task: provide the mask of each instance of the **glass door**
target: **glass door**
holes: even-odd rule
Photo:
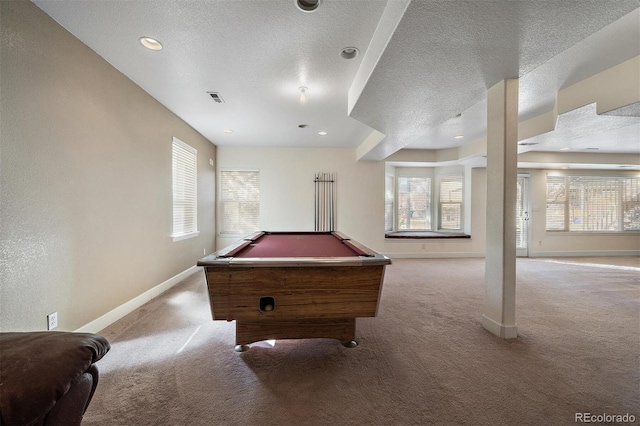
[[[517,196],[516,219],[516,256],[528,257],[529,253],[529,228],[530,224],[529,205],[529,175],[518,175],[517,182]]]

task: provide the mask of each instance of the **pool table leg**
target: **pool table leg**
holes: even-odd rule
[[[347,347],[348,348],[354,348],[358,345],[357,341],[353,340],[349,340],[351,341],[344,341],[342,342],[343,346]]]

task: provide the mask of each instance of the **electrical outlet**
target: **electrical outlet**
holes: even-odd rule
[[[48,330],[52,330],[58,327],[58,321],[57,312],[55,312],[48,315],[47,316],[48,326]]]

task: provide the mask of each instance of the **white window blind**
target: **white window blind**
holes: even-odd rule
[[[432,230],[431,223],[431,178],[423,176],[417,177],[411,177],[403,176],[398,178],[398,230]]]
[[[546,215],[547,221],[546,230],[551,231],[557,230],[564,231],[589,232],[618,232],[634,230],[640,230],[640,178],[634,177],[594,176],[547,176],[547,208]]]
[[[566,230],[566,216],[567,204],[566,177],[547,176],[546,219],[546,229],[549,231],[559,231]]]
[[[463,182],[461,173],[456,175],[446,176],[440,177],[439,188],[439,211],[440,229],[445,230],[461,230],[462,224]]]
[[[219,214],[221,219],[220,228],[220,234],[240,234],[244,235],[259,230],[259,212],[260,178],[259,171],[229,170],[222,170],[220,173],[220,185]]]
[[[640,230],[640,178],[624,178],[623,181],[623,228],[625,231]]]
[[[385,231],[393,231],[394,207],[394,176],[388,173],[385,177]]]
[[[173,203],[173,229],[172,236],[175,241],[198,235],[197,224],[197,150],[176,138],[173,137],[172,148]]]

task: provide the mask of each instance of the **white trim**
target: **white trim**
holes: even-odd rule
[[[160,284],[148,290],[136,297],[115,308],[91,322],[74,331],[78,332],[96,333],[117,321],[151,300],[168,290],[190,275],[196,272],[200,268],[194,265],[190,268],[180,273]]]
[[[184,149],[188,151],[193,154],[196,154],[197,156],[197,149],[193,147],[174,136],[172,140],[172,142],[177,144],[181,146]]]
[[[640,250],[621,250],[619,251],[568,251],[546,252],[530,252],[528,258],[540,257],[578,257],[601,256],[640,256]],[[405,258],[485,258],[485,252],[404,252],[402,253],[383,253],[390,258],[396,258],[400,259]]]
[[[391,258],[434,258],[485,258],[485,252],[415,252],[413,253],[385,253],[385,255]]]
[[[568,231],[560,230],[556,231],[550,230],[545,230],[545,236],[568,236],[566,237],[582,236],[639,236],[640,232],[636,230],[620,231]]]
[[[199,235],[199,231],[196,231],[191,233],[174,236],[172,236],[172,241],[174,242],[184,240],[190,238],[195,237]]]
[[[503,339],[510,339],[517,338],[517,325],[505,325],[497,322],[483,314],[482,317],[482,327],[489,331],[495,335]]]
[[[540,252],[530,252],[528,257],[569,257],[592,256],[640,256],[640,250],[613,250],[611,251],[562,251]]]

